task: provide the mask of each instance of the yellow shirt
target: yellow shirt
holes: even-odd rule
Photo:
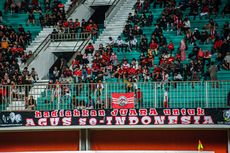
[[[10,46],[9,45],[7,41],[3,41],[1,43],[1,47],[4,49],[6,49]]]

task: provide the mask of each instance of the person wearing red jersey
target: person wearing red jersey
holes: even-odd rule
[[[135,66],[133,66],[129,68],[128,71],[128,75],[133,78],[133,75],[134,77],[137,73],[137,71],[135,67]]]
[[[79,32],[80,27],[81,29],[80,25],[81,27],[79,20],[77,19],[75,19],[75,21],[73,25],[73,26],[75,30],[75,32]]]
[[[93,47],[92,43],[90,43],[86,46],[85,51],[85,52],[87,55],[90,54],[92,55],[94,51],[94,45]]]
[[[171,40],[167,47],[169,51],[170,55],[172,55],[172,53],[174,50],[174,45],[172,41]]]
[[[164,108],[168,108],[168,104],[169,100],[168,95],[168,88],[166,88],[164,92],[164,97],[163,98],[164,102],[163,100]]]
[[[73,77],[75,78],[75,82],[78,83],[79,82],[79,78],[83,77],[82,76],[82,70],[80,68],[76,68],[73,73]]]
[[[161,77],[160,74],[161,72],[161,68],[155,65],[154,66],[153,75],[152,73],[153,77],[152,75],[154,81],[159,81]]]
[[[95,78],[98,74],[100,67],[97,63],[93,63],[91,70],[92,70],[92,77]]]
[[[156,41],[152,40],[150,44],[150,49],[152,49],[154,51],[155,55],[158,55],[158,47],[159,47]]]

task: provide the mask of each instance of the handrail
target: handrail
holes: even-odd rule
[[[114,0],[111,6],[112,7],[108,7],[110,8],[105,12],[105,18],[107,18],[111,12],[115,7],[120,0]]]
[[[17,103],[14,103],[15,101],[13,94],[18,94],[16,101],[25,101],[25,96],[33,96],[36,101],[39,101],[39,105],[44,107],[36,108],[39,110],[52,110],[56,109],[58,110],[61,108],[58,106],[65,106],[61,109],[72,109],[69,102],[75,96],[78,101],[78,106],[83,105],[87,108],[89,101],[89,95],[95,103],[91,103],[92,107],[96,109],[102,109],[101,105],[102,106],[106,106],[102,108],[111,108],[112,93],[117,93],[124,94],[128,92],[137,92],[136,89],[139,88],[142,96],[138,99],[137,95],[133,95],[135,96],[134,100],[137,105],[135,105],[135,108],[162,108],[166,107],[173,108],[195,108],[199,107],[206,108],[230,108],[229,103],[227,100],[229,93],[230,80],[224,81],[219,80],[219,81],[171,81],[166,83],[162,82],[133,82],[131,87],[124,82],[119,83],[115,82],[106,83],[104,82],[101,84],[103,88],[101,89],[97,87],[98,83],[82,83],[56,84],[42,84],[44,85],[35,84],[33,90],[31,85],[0,85],[1,94],[0,95],[0,99],[5,105],[0,105],[0,110],[8,110],[6,108],[10,102],[10,110],[16,110],[21,107],[24,107],[20,110],[25,110],[25,107]],[[69,92],[63,95],[59,91],[64,89],[69,88]],[[18,92],[12,89],[24,89],[23,92]],[[168,97],[166,101],[167,105],[165,103],[164,96]],[[85,104],[81,103],[82,99]],[[48,99],[48,103],[46,102]]]
[[[29,66],[31,63],[38,55],[44,48],[48,43],[50,43],[51,40],[50,37],[51,34],[49,34],[45,39],[45,41],[44,39],[35,51],[34,50],[32,57],[30,57],[27,61],[23,66],[23,67],[25,66]],[[69,10],[68,11],[66,16],[67,16],[68,19],[73,12],[79,5],[80,4],[85,2],[87,0],[78,0],[74,6]]]
[[[109,5],[110,4],[112,0],[108,0],[110,1],[108,3],[107,1],[103,3],[103,2],[97,4],[100,4],[105,5],[105,4]],[[94,1],[90,2],[90,5],[94,5],[94,4],[96,0],[92,0]],[[113,3],[110,5],[113,5],[114,4],[116,0],[113,0]]]
[[[86,0],[77,0],[75,4],[70,8],[67,10],[66,17],[69,18],[74,11],[79,5],[84,3]],[[73,4],[73,3],[72,2],[72,4]]]
[[[83,41],[87,39],[87,38],[92,34],[88,32],[84,32],[82,33],[57,33],[53,34],[51,33],[50,35],[51,41]]]
[[[114,0],[113,4],[112,4],[108,10],[107,12],[106,10],[105,17],[105,25],[110,21],[114,14],[115,14],[114,9],[118,4],[122,4],[120,3],[124,1],[125,0]]]
[[[30,57],[26,63],[26,64],[23,65],[25,66],[29,66],[31,63],[39,54],[44,48],[49,42],[50,44],[51,39],[50,41],[50,35],[48,35],[42,43],[41,41],[41,43],[34,52],[33,51],[32,57]]]

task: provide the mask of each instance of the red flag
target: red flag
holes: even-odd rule
[[[130,108],[134,108],[134,92],[130,92],[132,93],[112,93],[112,108],[115,109],[119,109],[124,108],[128,109]]]

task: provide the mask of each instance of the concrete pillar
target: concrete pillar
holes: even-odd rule
[[[89,146],[90,142],[89,144],[89,138],[88,129],[81,129],[79,133],[79,150],[82,151],[86,151],[90,149],[90,144]]]
[[[230,153],[230,128],[227,129],[228,142],[228,152]]]

